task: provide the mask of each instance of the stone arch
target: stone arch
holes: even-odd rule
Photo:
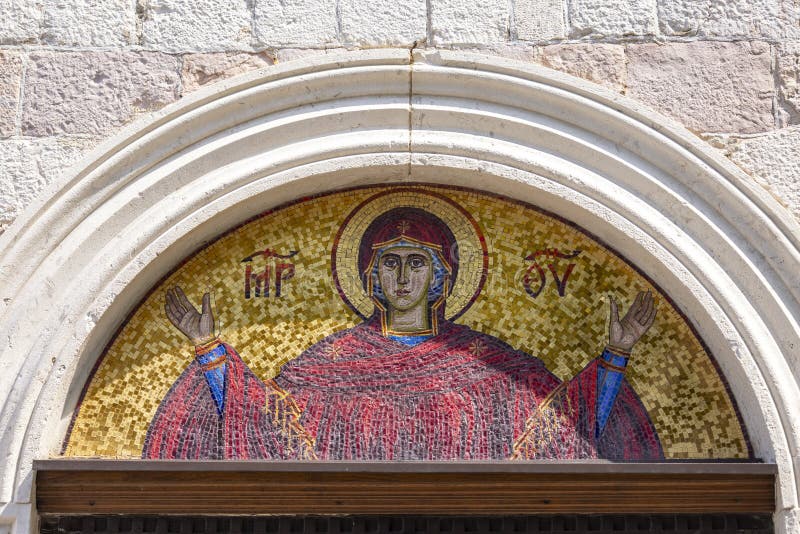
[[[798,458],[800,454],[800,366],[797,349],[800,344],[800,228],[793,218],[731,165],[681,127],[626,98],[568,76],[509,61],[449,51],[373,50],[299,61],[218,84],[134,124],[95,150],[0,236],[2,302],[0,310],[2,412],[0,450],[7,461],[0,476],[0,502],[17,503],[10,513],[20,518],[31,508],[31,460],[56,453],[84,382],[109,337],[147,290],[180,260],[215,235],[268,208],[311,193],[359,184],[409,181],[458,184],[492,191],[538,205],[588,229],[625,254],[671,294],[716,356],[740,406],[757,456],[779,465],[777,529],[789,533],[798,520]]]

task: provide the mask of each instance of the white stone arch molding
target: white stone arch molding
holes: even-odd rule
[[[584,227],[624,254],[673,297],[715,355],[738,402],[757,456],[779,465],[777,532],[793,532],[797,525],[800,440],[800,324],[800,228],[793,218],[736,168],[683,128],[630,100],[586,82],[531,65],[451,51],[372,50],[292,62],[217,84],[135,123],[91,153],[0,236],[0,359],[1,439],[0,502],[7,503],[1,522],[15,520],[23,532],[32,507],[31,460],[56,455],[84,382],[110,336],[153,284],[187,255],[218,234],[264,210],[308,194],[366,183],[419,182],[452,183],[499,193],[535,204]]]

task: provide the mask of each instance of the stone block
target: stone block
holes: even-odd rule
[[[397,0],[389,3],[384,0],[341,0],[339,4],[342,38],[343,42],[360,45],[377,46],[408,46],[415,42],[421,42],[427,39],[427,13],[426,0]]]
[[[12,51],[0,51],[0,138],[9,137],[15,133],[16,125],[16,120],[23,66],[22,58],[20,54]]]
[[[487,0],[483,2],[465,2],[458,0],[430,0],[430,11],[432,31],[434,44],[444,44],[471,45],[490,44],[508,41],[510,28],[510,3],[504,0]]]
[[[800,35],[800,3],[784,0],[670,0],[659,2],[658,11],[661,31],[666,35],[716,37],[762,37],[775,39],[796,38]]]
[[[519,41],[472,48],[458,47],[458,50],[469,53],[500,57],[524,62],[537,63],[541,63],[541,48],[528,43]]]
[[[754,137],[744,138],[729,138],[724,148],[726,155],[772,194],[777,200],[791,211],[800,219],[800,159],[797,154],[800,146],[800,126],[793,126]]]
[[[270,47],[285,46],[323,46],[338,42],[338,26],[335,3],[315,0],[255,0],[255,36],[261,45]]]
[[[773,129],[775,123],[772,111],[775,87],[771,69],[770,46],[760,42],[706,42],[629,45],[626,50],[628,59],[628,95],[677,120],[694,132],[756,133]]]
[[[273,65],[275,60],[267,53],[250,54],[246,53],[211,53],[209,54],[193,54],[184,56],[181,78],[184,93],[193,91],[204,85]]]
[[[27,207],[46,186],[59,177],[89,149],[97,142],[91,139],[59,138],[44,138],[36,140],[10,140],[0,141],[0,184],[0,231],[11,223],[23,209]]]
[[[105,134],[132,119],[138,113],[157,109],[179,98],[180,82],[177,59],[165,54],[149,52],[37,52],[30,55],[24,88],[25,96],[22,119],[22,134],[32,136],[46,136],[64,134]]]
[[[180,0],[148,0],[142,31],[143,44],[149,48],[167,52],[204,52],[240,50],[251,50],[251,12],[246,0],[196,0],[188,2]]]
[[[610,44],[569,44],[545,46],[542,50],[541,63],[546,66],[605,86],[621,93],[625,91],[627,75],[625,51],[623,46]]]
[[[566,9],[565,0],[517,0],[514,5],[514,31],[517,39],[529,41],[544,41],[563,38],[567,37],[566,19]]]
[[[778,68],[780,84],[779,89],[784,112],[788,115],[788,118],[791,123],[800,123],[800,41],[782,43],[779,49]]]
[[[40,26],[42,19],[42,8],[41,1],[31,0],[0,0],[0,44],[9,44],[32,43],[37,42],[40,34]]]
[[[280,49],[275,52],[275,63],[281,63],[300,59],[313,56],[325,55],[341,53],[348,50],[339,46],[334,48],[317,49],[311,48],[286,48]]]
[[[597,37],[621,37],[639,35],[651,35],[657,33],[658,27],[656,0],[568,0],[570,27],[570,37],[579,38],[588,36]]]
[[[122,46],[136,42],[136,16],[133,3],[129,0],[72,0],[72,1],[47,2],[44,12],[42,27],[42,40],[48,44],[64,46]]]

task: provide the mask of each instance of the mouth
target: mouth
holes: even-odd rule
[[[396,295],[399,296],[405,296],[409,295],[411,291],[407,289],[399,289],[396,291]]]

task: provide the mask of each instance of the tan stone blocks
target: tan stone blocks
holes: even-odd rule
[[[255,12],[255,38],[263,45],[268,47],[285,46],[309,46],[316,47],[329,45],[338,42],[337,31],[338,26],[335,3],[316,0],[255,0]]]
[[[18,53],[10,51],[0,51],[0,138],[9,137],[15,133],[16,125],[16,119],[23,65],[22,58]]]
[[[149,48],[167,52],[204,52],[238,50],[249,50],[251,46],[251,11],[245,0],[195,0],[188,2],[180,0],[149,0],[142,28],[142,40],[144,45]]]
[[[181,76],[184,94],[193,91],[204,85],[245,73],[274,65],[274,58],[267,53],[250,54],[246,53],[210,53],[208,54],[196,54],[186,55],[183,59],[183,64],[181,72]]]
[[[0,140],[0,232],[14,220],[18,214],[34,200],[46,186],[63,174],[95,141],[91,139],[57,138],[46,138],[34,140]]]
[[[42,39],[44,43],[62,46],[123,46],[137,42],[136,27],[135,3],[128,0],[73,0],[69,1],[48,2],[44,11],[42,27]]]
[[[628,95],[677,120],[690,129],[699,132],[757,133],[774,129],[773,105],[774,83],[771,67],[770,45],[760,42],[705,42],[629,45],[627,49],[628,63]]]
[[[178,98],[180,91],[180,83],[177,58],[160,53],[142,52],[39,52],[30,54],[25,86],[25,97],[21,126],[23,135],[42,136],[65,134],[105,134],[131,120],[137,113],[158,109]]]
[[[800,123],[800,41],[785,42],[779,47],[778,64],[778,77],[780,81],[780,85],[779,89],[783,106],[788,113],[790,122],[795,123]]]
[[[624,92],[627,78],[625,51],[623,46],[611,44],[571,44],[569,45],[555,45],[543,47],[541,59],[541,63],[546,66],[603,85],[618,92]]]
[[[42,15],[41,6],[29,0],[0,0],[0,44],[34,43],[38,40]]]
[[[796,38],[800,35],[800,3],[788,0],[669,0],[658,2],[659,19],[662,33],[669,36],[733,37]]]
[[[417,42],[423,42],[427,37],[427,13],[426,0],[397,0],[390,2],[383,0],[340,0],[339,9],[341,21],[342,41],[346,43],[388,46],[407,46]]]
[[[570,28],[570,37],[575,38],[590,36],[599,38],[606,37],[624,37],[636,35],[652,35],[657,33],[658,26],[657,17],[656,0],[568,0]]]
[[[502,0],[487,0],[483,2],[463,2],[459,0],[431,0],[430,13],[434,44],[486,44],[502,42],[508,40],[510,29],[510,4]]]
[[[563,0],[517,0],[514,4],[514,30],[518,39],[529,41],[541,41],[566,37],[567,30],[566,25],[566,8]]]
[[[724,146],[727,156],[764,187],[782,204],[788,208],[800,219],[800,126],[794,126],[752,137],[726,139]]]

